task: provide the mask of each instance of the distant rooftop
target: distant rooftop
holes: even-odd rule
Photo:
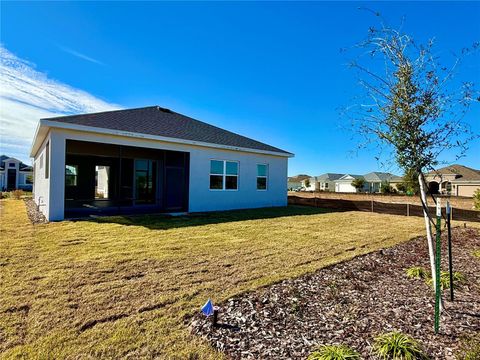
[[[19,170],[25,171],[29,171],[32,170],[32,167],[26,164],[15,158],[5,155],[0,155],[0,170],[4,170],[5,168],[5,160],[9,159],[13,159],[19,162]]]
[[[372,172],[365,175],[364,174],[364,179],[369,182],[384,182],[392,180],[392,179],[394,175],[390,173],[386,172]]]
[[[452,165],[448,166],[429,172],[428,175],[435,175],[450,174],[457,175],[457,180],[472,181],[480,180],[480,171],[472,168],[457,164]]]

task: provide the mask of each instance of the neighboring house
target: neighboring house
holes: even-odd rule
[[[380,193],[381,191],[381,184],[384,183],[390,183],[390,185],[392,180],[396,176],[390,173],[380,172],[372,172],[363,176],[365,180],[365,191],[371,193]]]
[[[363,178],[364,177],[360,175],[346,174],[334,181],[335,185],[335,192],[337,192],[356,193],[357,189],[352,185],[352,181],[359,178]]]
[[[428,184],[429,191],[434,194],[438,193],[445,194],[450,194],[456,196],[472,197],[475,191],[480,188],[480,170],[473,169],[462,165],[456,164],[449,166],[432,171],[426,174],[425,178]]]
[[[5,191],[9,191],[17,189],[20,189],[28,191],[32,191],[33,178],[32,167],[25,164],[19,160],[5,155],[0,155],[0,190]]]
[[[302,181],[310,177],[309,175],[301,174],[298,175],[289,177],[288,176],[287,185],[287,189],[290,190],[298,190],[302,189],[303,184]]]
[[[315,191],[319,189],[316,189],[316,184],[315,177],[309,177],[309,178],[302,180],[301,185],[302,185],[302,189],[306,191]]]
[[[396,190],[398,190],[397,184],[403,183],[404,179],[403,177],[395,175],[392,175],[392,176],[389,181],[390,185]]]
[[[149,107],[61,117],[40,120],[31,149],[35,170],[34,200],[48,220],[61,220],[65,218],[100,213],[175,212],[193,212],[283,206],[287,206],[287,160],[294,154],[205,123],[157,106]]]
[[[302,182],[300,181],[287,181],[287,188],[289,191],[294,190],[292,191],[299,190],[302,188]]]
[[[338,180],[344,176],[345,174],[330,173],[326,173],[315,177],[316,190],[317,189],[321,191],[329,191],[334,192],[335,190],[335,181]]]
[[[335,191],[335,181],[341,178],[344,174],[326,173],[321,175],[308,178],[308,187],[305,179],[302,183],[303,188],[307,191]]]

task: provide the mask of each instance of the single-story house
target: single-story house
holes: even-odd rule
[[[334,192],[335,190],[335,181],[338,180],[343,176],[346,174],[330,173],[326,173],[316,177],[315,180],[316,187],[318,187],[318,190],[323,191],[329,191]]]
[[[473,169],[459,164],[456,164],[438,169],[425,174],[425,178],[430,192],[434,194],[440,193],[443,194],[450,194],[456,196],[472,197],[476,190],[480,189],[480,170]]]
[[[10,157],[5,155],[0,155],[0,191],[9,191],[19,189],[28,191],[32,191],[33,178],[32,167],[15,158]]]
[[[30,154],[34,159],[35,175],[33,193],[34,200],[49,221],[92,214],[136,213],[141,212],[196,212],[280,206],[287,206],[287,172],[288,158],[294,156],[289,152],[205,123],[158,106],[42,119],[38,123]]]
[[[293,190],[293,191],[302,189],[304,184],[303,181],[310,178],[310,176],[305,174],[298,174],[300,175],[292,176],[288,177],[287,184],[288,191],[289,190]]]
[[[356,193],[357,189],[352,185],[352,181],[356,179],[363,179],[364,177],[360,175],[348,174],[346,174],[334,181],[335,185],[335,192]],[[361,190],[363,192],[365,188]]]
[[[381,183],[391,183],[392,179],[396,179],[395,175],[387,172],[371,172],[362,176],[365,181],[365,191],[371,193],[381,193]]]
[[[293,191],[300,190],[302,187],[302,182],[300,181],[289,181],[291,180],[287,181],[287,188],[289,191]]]
[[[402,176],[392,175],[392,176],[389,180],[390,185],[396,190],[398,190],[397,185],[404,182],[404,178]]]
[[[341,178],[345,174],[326,173],[321,175],[308,178],[308,184],[304,179],[303,185],[304,189],[308,191],[335,191],[335,181]]]
[[[315,177],[308,177],[310,178],[303,179],[301,183],[301,186],[302,190],[307,191],[315,191],[317,190],[316,187]]]

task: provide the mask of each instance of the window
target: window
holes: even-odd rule
[[[269,165],[263,164],[257,164],[257,190],[267,190],[268,166]]]
[[[328,189],[328,183],[324,183],[324,188],[327,189]]]
[[[450,194],[452,190],[452,184],[449,182],[447,182],[446,185],[446,190],[448,194]]]
[[[78,166],[76,165],[66,165],[65,174],[65,186],[77,186]]]
[[[49,142],[47,142],[46,147],[46,151],[45,149],[46,154],[45,167],[45,179],[48,179],[49,177],[49,156],[50,151]]]
[[[33,184],[33,175],[26,175],[25,178],[25,184]]]
[[[239,164],[237,161],[215,160],[211,160],[210,165],[210,190],[238,190],[238,170]]]
[[[15,167],[15,163],[9,163],[9,167]]]

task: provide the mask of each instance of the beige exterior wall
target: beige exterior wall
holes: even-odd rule
[[[455,193],[457,196],[472,197],[473,197],[474,192],[478,189],[480,189],[480,183],[478,184],[455,184]]]

